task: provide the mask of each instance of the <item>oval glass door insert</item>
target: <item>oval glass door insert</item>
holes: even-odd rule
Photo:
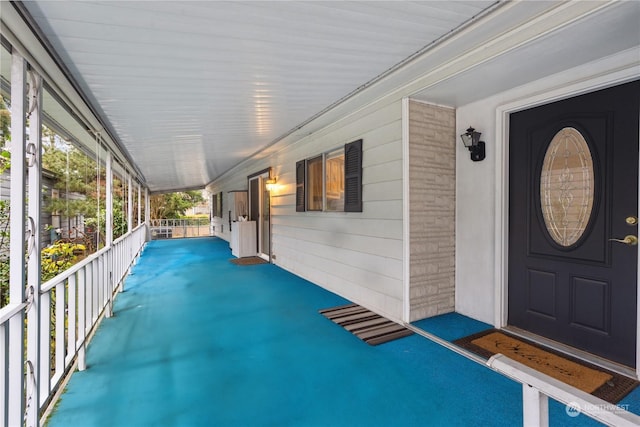
[[[569,126],[559,131],[554,137],[548,147],[544,159],[540,179],[540,190],[541,208],[546,228],[554,241],[564,247],[569,247],[575,244],[584,234],[592,214],[594,197],[594,172],[592,155],[584,136],[576,129]]]

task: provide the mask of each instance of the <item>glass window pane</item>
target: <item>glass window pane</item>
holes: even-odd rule
[[[323,207],[323,198],[322,155],[307,161],[307,210],[312,211],[321,211]]]
[[[594,199],[594,172],[592,155],[586,141],[581,133],[575,128],[567,127],[558,132],[551,141],[544,158],[540,181],[541,207],[545,224],[550,235],[556,243],[564,247],[569,247],[576,243],[584,233],[591,217]]]
[[[325,175],[326,183],[326,211],[344,211],[344,164],[345,158],[344,153],[344,149],[340,149],[328,154],[326,158],[326,171]]]

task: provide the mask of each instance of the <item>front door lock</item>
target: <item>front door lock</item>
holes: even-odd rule
[[[638,218],[634,216],[630,216],[625,219],[625,221],[626,223],[631,226],[634,226],[638,224]]]

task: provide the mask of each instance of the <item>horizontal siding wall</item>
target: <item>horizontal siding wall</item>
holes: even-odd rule
[[[272,174],[277,177],[277,187],[271,197],[272,244],[273,262],[281,267],[314,283],[390,318],[401,320],[403,291],[402,234],[402,151],[401,100],[387,100],[373,105],[276,151],[261,159],[255,158],[249,160],[207,187],[210,192],[247,190],[247,176],[269,167],[273,168]],[[326,212],[295,212],[295,163],[342,146],[357,139],[363,139],[363,213]]]

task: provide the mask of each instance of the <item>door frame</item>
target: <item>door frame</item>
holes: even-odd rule
[[[594,78],[577,81],[543,92],[537,92],[531,96],[506,103],[496,107],[496,129],[495,152],[496,160],[495,177],[496,181],[495,210],[495,243],[494,266],[495,287],[494,304],[494,326],[499,329],[508,325],[508,265],[509,188],[509,122],[511,113],[527,109],[603,89],[639,79],[640,77],[637,67],[630,67],[607,74],[602,74]],[[636,377],[640,380],[640,290],[637,294],[636,332]],[[637,285],[640,289],[640,268],[638,268]],[[638,212],[640,212],[640,175],[639,178],[639,201]],[[640,251],[638,251],[638,262],[640,267]]]
[[[262,227],[262,218],[264,214],[263,209],[264,203],[265,181],[272,178],[272,168],[269,167],[258,172],[252,174],[247,177],[248,187],[247,195],[248,203],[248,212],[251,212],[251,180],[256,179],[258,180],[258,207],[259,217],[256,221],[257,251],[257,255],[269,262],[271,262],[272,243],[271,242],[272,237],[271,232],[271,197],[269,194],[269,219],[267,227],[268,228],[267,232],[269,237],[269,245],[267,253],[261,252],[263,240]]]

